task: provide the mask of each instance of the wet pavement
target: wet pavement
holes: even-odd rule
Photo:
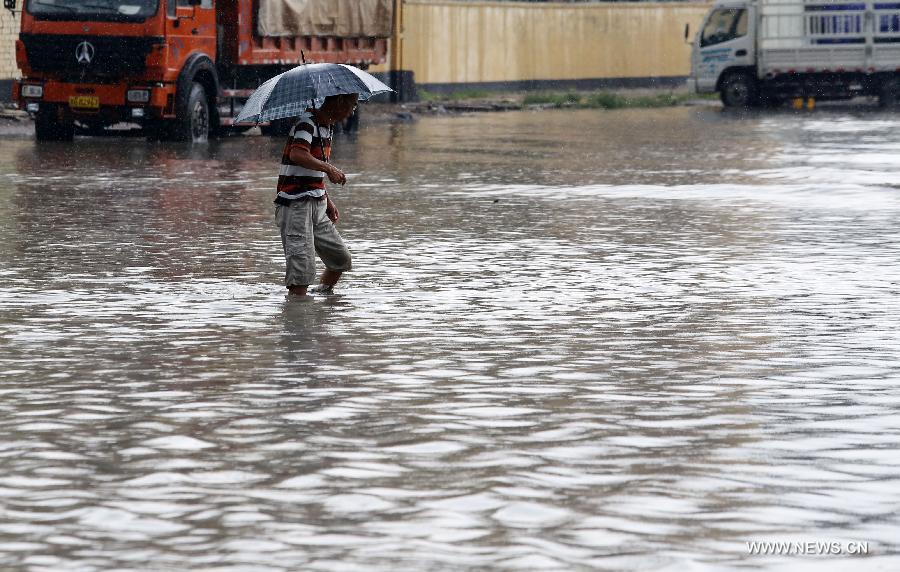
[[[196,147],[151,144],[134,137],[39,145],[25,136],[0,140],[0,570],[325,570],[894,570],[900,568],[900,366],[897,359],[900,324],[900,115],[842,109],[741,116],[703,107],[654,110],[523,112],[423,119],[413,124],[377,125],[337,139],[334,160],[351,175],[346,188],[333,190],[356,267],[336,296],[287,301],[281,284],[283,262],[271,204],[281,140],[239,137]],[[749,555],[747,541],[840,541],[841,555]],[[850,554],[856,542],[868,542],[868,556]]]

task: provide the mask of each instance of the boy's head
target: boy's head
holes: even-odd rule
[[[358,102],[358,94],[341,94],[327,97],[319,108],[315,112],[318,120],[325,124],[331,124],[346,120],[353,114]]]

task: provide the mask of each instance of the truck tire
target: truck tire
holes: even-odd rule
[[[39,111],[35,117],[35,133],[37,141],[72,141],[74,137],[74,122],[60,119],[57,114],[55,109],[52,108]]]
[[[184,106],[179,106],[179,111],[173,135],[175,140],[189,142],[200,143],[208,141],[210,130],[210,110],[205,88],[200,84],[193,81]]]
[[[900,80],[896,77],[890,77],[883,81],[879,88],[879,92],[878,105],[883,109],[896,109],[900,103]]]
[[[741,108],[745,109],[757,106],[759,95],[758,81],[748,73],[742,72],[732,73],[723,80],[720,90],[720,96],[724,105],[729,108]]]

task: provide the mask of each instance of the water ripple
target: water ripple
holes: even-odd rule
[[[223,570],[826,570],[898,568],[900,422],[896,359],[900,285],[896,224],[900,120],[892,115],[838,111],[741,116],[687,108],[666,110],[574,111],[426,119],[414,124],[372,127],[337,141],[335,162],[354,171],[350,185],[332,191],[343,212],[341,227],[353,250],[355,269],[337,296],[287,301],[281,287],[282,261],[270,205],[279,140],[233,138],[196,149],[139,142],[80,140],[74,146],[0,140],[0,468],[0,568],[30,570],[190,569]],[[868,540],[869,558],[749,556],[747,540]]]

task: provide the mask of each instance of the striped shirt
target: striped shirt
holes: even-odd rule
[[[290,158],[291,151],[295,149],[303,149],[310,152],[313,157],[324,162],[328,162],[331,151],[332,131],[331,127],[317,126],[310,112],[304,112],[298,118],[290,132],[282,156],[276,198],[284,200],[293,200],[306,197],[320,198],[325,194],[325,172],[308,169],[292,162]]]

